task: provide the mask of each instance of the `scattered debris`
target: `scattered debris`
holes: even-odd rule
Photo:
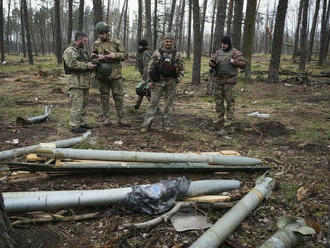
[[[172,216],[170,220],[174,227],[176,231],[181,232],[191,230],[202,230],[208,228],[212,226],[212,223],[208,222],[208,220],[207,216],[198,215],[194,214],[180,213],[176,213],[176,214]]]
[[[197,240],[189,247],[196,248],[201,248],[203,247],[208,248],[215,247],[213,248],[219,247],[222,242],[226,240],[226,239],[235,229],[248,215],[254,209],[270,194],[275,185],[275,181],[271,178],[262,176],[256,180],[256,186],[245,196],[231,209],[221,218],[207,231]]]
[[[24,126],[29,124],[42,122],[47,121],[49,120],[49,116],[51,112],[52,106],[48,107],[49,106],[46,106],[44,115],[43,115],[32,117],[27,118],[17,117],[16,121],[16,125],[20,126]]]
[[[38,213],[36,217],[32,218],[12,217],[9,219],[18,219],[10,224],[15,227],[16,226],[21,226],[27,224],[35,224],[53,222],[63,222],[74,221],[87,220],[95,218],[99,213],[100,212],[96,212],[87,214],[77,215],[67,216],[63,215],[63,211],[54,214],[44,213]]]
[[[302,240],[303,236],[316,234],[316,230],[308,225],[304,219],[296,217],[283,217],[277,222],[277,226],[281,229],[271,237],[262,245],[258,248],[275,248],[279,247],[284,248],[289,248],[294,247]]]
[[[12,139],[14,140],[10,140],[6,141],[6,143],[13,144],[19,144],[19,140],[17,139]]]
[[[114,144],[117,145],[123,145],[123,141],[119,140],[120,141],[115,141]]]
[[[194,202],[221,202],[230,200],[232,198],[229,196],[211,195],[208,195],[204,196],[200,196],[187,198],[183,201]]]
[[[36,151],[39,147],[40,149],[40,145],[30,145],[32,146],[23,147],[10,150],[0,151],[0,160],[10,159],[15,157],[21,155],[27,154]],[[70,147],[83,141],[86,140],[91,133],[90,130],[83,134],[83,136],[75,138],[59,140],[60,141],[51,142],[54,143],[56,147]]]
[[[246,114],[246,116],[253,117],[265,118],[269,118],[270,116],[270,114],[261,114],[258,112],[251,112],[253,113]]]

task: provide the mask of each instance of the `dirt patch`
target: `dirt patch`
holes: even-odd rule
[[[277,137],[290,134],[292,131],[286,128],[285,125],[280,122],[276,121],[265,121],[261,122],[255,123],[242,122],[234,123],[234,132],[238,132],[243,134],[246,133],[251,133],[249,134],[265,137]]]

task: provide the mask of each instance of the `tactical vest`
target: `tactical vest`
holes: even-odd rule
[[[230,62],[231,59],[233,54],[236,50],[237,49],[233,48],[232,49],[228,51],[224,51],[221,49],[218,50],[217,53],[218,54],[217,59],[216,74],[219,75],[223,74],[233,76],[237,76],[238,72],[238,68],[234,67]]]
[[[84,62],[89,62],[89,56],[86,51],[82,48],[78,47],[74,44],[71,44],[70,47],[73,47],[74,50],[78,51],[79,55],[80,56],[76,58],[77,61]],[[89,70],[87,69],[85,70],[70,68],[66,63],[64,59],[63,62],[65,73],[66,75],[73,74],[78,74],[83,73],[85,72]]]
[[[160,57],[159,65],[160,67],[160,74],[164,76],[165,77],[171,77],[176,78],[178,74],[177,70],[178,66],[178,61],[176,57],[177,50],[176,52],[175,48],[171,53],[171,56],[165,56],[165,52],[161,49],[159,49]]]

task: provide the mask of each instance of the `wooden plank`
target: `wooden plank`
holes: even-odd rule
[[[184,201],[193,202],[221,202],[230,200],[231,198],[230,196],[226,196],[212,195],[203,195],[205,196],[200,196],[192,197],[184,199]]]

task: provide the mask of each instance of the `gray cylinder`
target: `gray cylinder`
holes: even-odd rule
[[[253,165],[260,164],[262,160],[240,156],[230,156],[218,155],[206,153],[196,154],[198,153],[167,153],[145,152],[121,151],[94,150],[76,149],[62,149],[40,149],[36,152],[42,156],[55,157],[60,159],[65,158],[77,159],[94,160],[119,161],[146,162],[196,162],[213,164],[232,165]]]
[[[125,188],[99,190],[64,191],[52,191],[30,192],[11,192],[3,193],[4,203],[6,211],[11,212],[23,212],[55,209],[86,206],[106,205],[116,203],[120,203],[124,201],[127,193],[131,192],[132,188],[130,186]],[[240,182],[236,180],[203,180],[201,181],[195,181],[191,183],[187,193],[187,197],[195,196],[205,194],[211,194],[218,193],[232,189],[239,188]]]

